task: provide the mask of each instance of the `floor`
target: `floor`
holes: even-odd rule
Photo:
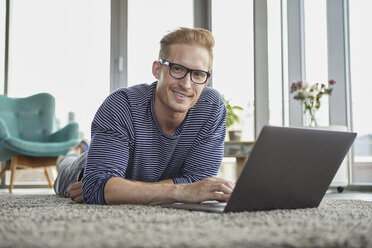
[[[334,199],[348,199],[359,200],[372,201],[372,192],[364,192],[346,191],[339,193],[335,190],[330,190],[326,192],[325,198]],[[39,195],[55,194],[53,189],[45,188],[40,188],[38,189],[13,189],[13,191],[11,194],[21,195],[28,194],[41,194]],[[8,190],[9,189],[0,189],[0,195],[6,195],[10,194]]]
[[[44,195],[55,194],[54,190],[49,188],[43,188],[33,189],[29,188],[31,189],[13,189],[13,192],[11,193],[10,194],[8,189],[0,189],[0,195],[7,195],[11,194],[20,195],[35,195],[33,194],[40,195]]]
[[[372,192],[361,192],[349,191],[345,191],[341,193],[339,193],[335,190],[330,190],[326,193],[325,198],[334,199],[348,199],[359,200],[372,201]]]

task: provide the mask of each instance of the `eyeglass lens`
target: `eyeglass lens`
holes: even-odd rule
[[[179,79],[184,78],[188,71],[187,68],[184,67],[180,65],[174,64],[170,67],[170,72],[171,76],[172,76]],[[191,79],[194,83],[201,84],[205,83],[205,80],[206,82],[208,76],[206,72],[197,70],[191,72]]]

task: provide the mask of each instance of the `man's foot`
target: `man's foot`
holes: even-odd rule
[[[82,140],[81,140],[79,144],[74,147],[71,147],[68,151],[66,155],[62,155],[58,156],[57,161],[56,159],[56,164],[57,170],[62,161],[65,157],[67,155],[71,154],[75,154],[79,155],[85,152],[89,149],[90,142],[88,140],[84,139]]]
[[[90,144],[90,142],[88,140],[84,139],[77,145],[77,146],[80,151],[80,155],[81,154],[85,152],[88,151]]]
[[[70,148],[67,154],[71,154],[72,153],[77,154],[81,154],[85,152],[89,149],[90,142],[88,140],[84,139],[82,140],[81,140],[79,144],[76,146],[72,148]]]

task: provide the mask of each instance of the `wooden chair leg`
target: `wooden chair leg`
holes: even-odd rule
[[[53,188],[53,186],[51,182],[50,178],[47,171],[47,167],[44,167],[44,173],[48,182],[49,186],[49,188]]]
[[[11,164],[10,161],[11,160],[5,162],[3,170],[0,172],[0,180],[2,176],[3,178],[4,173],[5,175],[6,170],[9,170],[11,168],[10,165]]]
[[[18,158],[15,154],[12,158],[11,165],[11,177],[10,181],[9,192],[12,192],[14,185],[14,178],[16,169],[18,162]]]
[[[8,171],[10,168],[10,161],[6,161],[4,165],[4,167],[0,173],[0,180],[3,180],[3,177],[7,169]],[[0,164],[2,164],[1,162]]]
[[[3,175],[4,175],[6,171],[6,167],[4,167],[2,171],[0,173],[0,179],[1,179]]]

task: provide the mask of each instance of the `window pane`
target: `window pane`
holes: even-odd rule
[[[18,0],[13,2],[11,29],[10,54],[11,59],[9,85],[9,95],[13,97],[23,97],[42,92],[52,93],[56,100],[56,115],[62,127],[68,123],[68,112],[73,112],[76,120],[79,124],[82,135],[89,139],[91,122],[98,107],[109,93],[110,45],[110,6],[109,1],[89,0],[61,0],[57,1],[41,0]]]
[[[212,24],[213,32],[216,42],[214,53],[213,80],[213,87],[217,89],[227,99],[231,99],[232,105],[237,105],[243,107],[245,111],[238,111],[237,113],[240,117],[240,123],[232,128],[243,130],[242,137],[243,140],[254,140],[254,90],[253,37],[253,0],[233,0],[231,1],[214,1],[212,5]]]
[[[282,67],[283,62],[282,53],[284,56],[284,51],[282,51],[282,25],[281,20],[282,16],[281,11],[281,1],[273,0],[267,0],[268,20],[268,52],[269,74],[269,99],[270,117],[269,121],[271,125],[275,125],[280,126],[283,124],[283,110],[284,106],[282,90],[283,90],[283,65]],[[283,40],[283,47],[286,47],[288,45],[284,45],[284,41]],[[284,28],[287,25],[283,25]]]
[[[4,92],[4,65],[5,47],[5,36],[6,10],[6,1],[1,1],[0,4],[0,94],[3,94]]]
[[[304,0],[305,44],[306,81],[311,85],[317,83],[327,83],[328,81],[327,34],[327,24],[326,5],[326,1],[322,0]],[[318,124],[321,126],[329,126],[329,108],[327,95],[321,99],[321,107],[316,115]]]
[[[358,183],[365,182],[372,183],[372,100],[371,95],[372,91],[371,74],[371,69],[370,60],[372,56],[372,34],[368,31],[372,22],[372,17],[370,13],[372,6],[372,2],[368,0],[349,0],[349,16],[350,38],[350,57],[351,81],[352,103],[352,118],[354,131],[358,132],[357,138],[354,144],[354,181]]]
[[[159,47],[159,43],[162,37],[169,32],[179,27],[193,27],[193,1],[185,1],[163,0],[154,1],[142,0],[128,0],[128,86],[145,83],[151,83],[156,80],[152,74],[152,62],[158,59]]]

